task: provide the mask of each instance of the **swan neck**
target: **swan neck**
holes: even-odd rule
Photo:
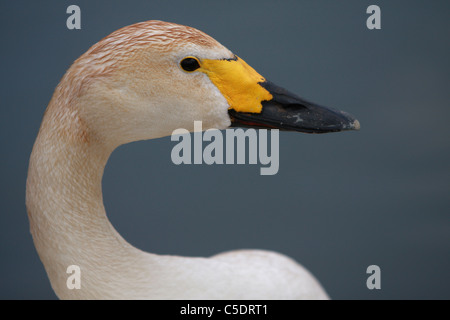
[[[71,265],[77,265],[83,270],[85,286],[97,287],[102,275],[112,265],[117,264],[116,256],[122,256],[126,261],[138,251],[124,240],[113,227],[107,218],[103,203],[102,192],[102,178],[105,166],[112,150],[91,135],[75,130],[79,124],[56,121],[50,105],[44,118],[30,158],[26,195],[26,202],[32,236],[39,255],[44,265],[56,294],[61,298],[76,298],[77,290],[68,290],[66,283],[68,277],[67,268]],[[95,292],[95,290],[87,290],[84,292]],[[73,131],[68,135],[68,128]],[[86,274],[91,274],[91,280]]]

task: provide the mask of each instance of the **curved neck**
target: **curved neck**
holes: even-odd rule
[[[122,274],[143,252],[131,246],[117,233],[107,218],[103,203],[101,182],[105,165],[112,151],[74,125],[77,116],[66,118],[70,123],[61,120],[55,121],[55,115],[51,111],[46,113],[30,158],[26,195],[26,201],[31,231],[36,248],[49,276],[53,288],[60,298],[75,298],[81,295],[81,290],[69,290],[66,284],[68,277],[67,269],[71,264],[81,267],[81,282],[84,293],[82,297],[87,297],[86,292],[97,292],[102,278],[106,283],[111,277],[111,270],[116,270]]]
[[[301,294],[305,297],[327,298],[325,294],[314,278],[296,264],[282,256],[259,251],[247,251],[226,253],[209,258],[189,258],[150,254],[133,247],[117,233],[107,218],[103,204],[101,182],[105,165],[114,147],[106,145],[87,130],[76,111],[65,106],[60,110],[51,102],[44,118],[30,158],[26,195],[26,201],[31,231],[35,245],[46,270],[53,288],[59,298],[72,299],[220,299],[228,298],[253,299],[293,298]],[[67,286],[73,273],[77,271],[81,289]],[[284,290],[272,290],[275,286],[281,285]],[[68,268],[73,265],[79,266],[74,271]]]

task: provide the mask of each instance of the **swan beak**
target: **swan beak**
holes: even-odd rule
[[[315,104],[304,99],[268,81],[260,82],[258,84],[268,91],[272,96],[271,100],[261,101],[262,107],[260,113],[239,112],[233,109],[229,109],[229,113],[232,123],[231,127],[244,127],[274,129],[278,129],[288,131],[295,131],[307,133],[319,133],[336,132],[350,130],[359,130],[360,126],[359,121],[349,114],[345,112]]]
[[[227,100],[229,107],[228,111],[232,127],[244,127],[278,129],[290,131],[296,131],[308,133],[323,133],[350,130],[359,130],[360,126],[359,122],[351,115],[342,111],[317,105],[303,99],[268,81],[242,59],[236,56],[230,59],[213,60],[203,59],[199,70],[206,74]]]

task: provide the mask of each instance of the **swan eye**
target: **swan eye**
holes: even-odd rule
[[[180,63],[181,68],[186,71],[189,72],[195,71],[196,69],[200,68],[199,60],[193,57],[185,57]]]

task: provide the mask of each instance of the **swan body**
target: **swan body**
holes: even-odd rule
[[[177,128],[193,129],[194,121],[201,120],[204,130],[211,128],[225,129],[234,122],[249,123],[248,116],[261,116],[268,100],[286,93],[277,89],[270,93],[269,85],[262,89],[265,80],[242,60],[212,38],[193,28],[160,21],[148,21],[120,29],[97,43],[72,64],[57,87],[45,113],[30,159],[26,195],[26,204],[34,243],[55,292],[60,299],[328,299],[327,295],[319,283],[306,269],[286,256],[269,251],[233,251],[206,258],[192,258],[146,253],[132,246],[119,235],[107,218],[103,204],[101,183],[104,168],[111,153],[117,146],[133,141],[168,136]],[[67,288],[67,268],[71,265],[79,265],[81,272],[81,289]],[[186,57],[194,57],[200,64],[200,69],[193,71],[183,70],[179,63]],[[342,113],[347,122],[341,129],[354,129],[360,125],[348,115]],[[278,127],[271,122],[261,121],[263,127]]]

